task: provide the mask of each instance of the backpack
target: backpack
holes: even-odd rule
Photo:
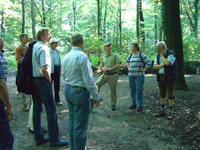
[[[32,58],[33,45],[38,41],[35,41],[31,43],[30,42],[28,50],[26,52],[21,65],[21,68],[18,73],[18,91],[26,94],[30,95],[34,94],[35,90],[34,86],[33,75]]]
[[[143,68],[145,68],[145,64],[143,60],[141,54],[143,53],[141,52],[140,51],[139,55],[143,64]],[[131,53],[130,58],[131,60],[131,58],[133,54],[134,53]]]

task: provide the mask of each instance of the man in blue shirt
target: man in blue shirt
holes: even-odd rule
[[[161,103],[161,107],[158,113],[155,114],[156,117],[161,117],[165,115],[164,106],[165,108],[165,98],[166,94],[168,95],[169,107],[169,112],[167,116],[168,119],[172,119],[173,117],[173,110],[174,96],[173,92],[175,79],[176,81],[178,77],[177,72],[177,66],[176,57],[175,53],[171,50],[167,49],[167,47],[164,41],[161,41],[157,43],[158,55],[156,56],[153,68],[154,69],[158,70],[157,79],[160,93]]]
[[[7,121],[11,121],[13,118],[13,112],[11,104],[7,87],[6,83],[7,79],[7,60],[6,60],[3,48],[4,46],[4,41],[1,37],[0,39],[0,149],[3,150],[7,150],[7,149],[11,150],[13,146],[14,138],[10,128],[9,122]],[[6,110],[5,108],[6,105]]]
[[[68,127],[69,131],[70,139],[71,150],[85,150],[86,148],[87,130],[90,111],[90,102],[91,104],[90,93],[91,93],[93,97],[93,101],[96,107],[100,104],[97,87],[95,84],[95,82],[91,65],[90,61],[88,57],[83,51],[83,38],[81,34],[75,34],[71,37],[71,41],[72,49],[63,59],[62,67],[63,79],[63,80],[65,84],[65,97],[68,103],[69,115]]]
[[[51,75],[51,60],[49,48],[48,49],[47,45],[50,41],[51,37],[50,30],[49,28],[41,28],[37,33],[37,43],[33,46],[32,59],[33,73],[35,89],[35,93],[32,95],[33,99],[33,115],[34,133],[36,144],[39,145],[43,144],[49,141],[50,141],[50,146],[63,146],[68,144],[68,142],[64,141],[59,138],[59,132],[58,128],[57,117],[56,108],[53,96],[52,87],[52,83],[50,73]],[[41,126],[41,119],[42,103],[43,103],[46,109],[47,118],[48,124],[48,129],[49,137],[44,137]]]

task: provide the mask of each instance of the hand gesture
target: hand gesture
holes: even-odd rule
[[[98,107],[100,104],[100,100],[96,100],[92,99],[94,100],[92,101],[95,107]]]
[[[12,108],[7,108],[7,106],[5,111],[6,113],[7,121],[11,121],[12,120],[14,116]]]

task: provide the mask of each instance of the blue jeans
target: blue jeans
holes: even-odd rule
[[[144,75],[142,76],[128,76],[129,78],[129,85],[131,93],[131,96],[132,104],[135,105],[137,104],[137,100],[138,102],[139,107],[143,107],[143,102],[144,96],[143,91],[143,87],[145,79]]]
[[[43,103],[45,107],[47,116],[48,127],[49,139],[51,144],[58,142],[60,140],[59,137],[59,133],[57,121],[57,117],[56,108],[53,96],[52,87],[52,82],[48,82],[46,79],[41,77],[42,78],[34,78],[35,90],[36,90],[35,94],[32,95],[33,101],[33,116],[34,134],[36,143],[39,143],[43,141],[44,137],[41,126],[41,121],[42,103]]]
[[[68,103],[69,114],[68,123],[69,132],[70,140],[71,150],[84,150],[86,149],[87,131],[89,116],[91,107],[90,102],[90,95],[87,89],[83,88],[79,88],[71,86],[67,84],[65,84],[65,97]]]
[[[10,128],[9,122],[7,120],[5,112],[5,109],[1,110],[0,111],[0,150],[12,150],[13,146],[14,138]]]

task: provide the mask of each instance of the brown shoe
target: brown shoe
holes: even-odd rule
[[[23,105],[25,106],[22,106],[22,109],[25,111],[29,111],[29,107],[27,105]]]
[[[166,115],[164,111],[160,110],[155,114],[155,117],[161,117]]]

